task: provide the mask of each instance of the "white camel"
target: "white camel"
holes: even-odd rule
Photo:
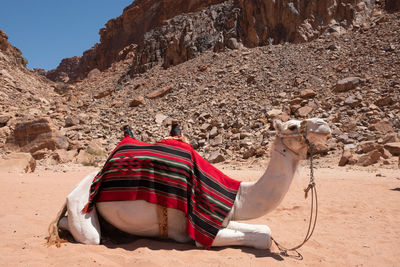
[[[255,225],[236,222],[238,220],[247,220],[262,216],[276,208],[281,202],[288,191],[300,161],[306,158],[308,147],[305,138],[312,144],[324,143],[330,134],[330,129],[327,123],[321,119],[314,118],[302,121],[292,120],[285,122],[275,121],[274,126],[277,132],[271,151],[271,157],[267,169],[260,179],[250,182],[242,182],[238,192],[233,206],[213,242],[211,247],[226,246],[247,246],[259,249],[269,249],[271,245],[271,229],[265,225]],[[93,179],[97,171],[85,177],[73,190],[67,197],[66,203],[58,215],[51,229],[53,236],[50,235],[49,240],[53,242],[59,242],[58,234],[58,228],[69,231],[77,242],[88,244],[99,244],[101,235],[97,212],[110,224],[127,233],[139,236],[154,237],[160,237],[160,206],[142,200],[126,201],[98,202],[91,213],[81,213],[82,209],[88,200],[90,187]],[[191,240],[186,231],[186,216],[181,210],[167,208],[167,237],[178,242],[187,242]],[[196,242],[197,247],[202,245]],[[69,216],[64,216],[67,211]]]

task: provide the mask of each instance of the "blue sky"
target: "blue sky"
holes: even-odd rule
[[[108,20],[115,18],[121,15],[124,8],[134,1],[132,0],[71,0],[67,1],[49,0],[1,0],[0,11],[0,27],[8,36],[11,44],[21,50],[24,57],[28,59],[28,68],[43,68],[47,70],[57,67],[60,62],[63,58],[75,56],[81,56],[83,52],[99,42],[99,30],[104,27]]]

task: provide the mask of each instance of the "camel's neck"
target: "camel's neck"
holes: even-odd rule
[[[283,144],[281,138],[276,138],[268,167],[266,171],[258,181],[254,182],[242,182],[238,195],[235,202],[233,213],[231,219],[240,220],[255,218],[262,216],[278,206],[286,194],[292,181],[299,162],[298,156],[286,148]]]

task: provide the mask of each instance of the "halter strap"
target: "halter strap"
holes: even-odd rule
[[[310,148],[311,148],[311,144],[308,139],[307,136],[308,135],[307,122],[306,120],[302,120],[300,124],[300,128],[297,129],[297,133],[277,133],[276,137],[280,138],[280,139],[282,143],[285,147],[287,149],[291,152],[297,156],[299,156],[299,153],[296,152],[292,149],[284,142],[284,138],[297,137],[299,137],[299,141],[301,141],[305,140],[305,144],[300,148],[307,146]],[[282,152],[275,150],[279,153],[281,153]]]

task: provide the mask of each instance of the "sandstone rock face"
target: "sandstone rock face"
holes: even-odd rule
[[[36,167],[36,162],[35,160],[30,153],[13,153],[2,159],[0,159],[0,168],[1,170],[10,171],[23,172],[27,173],[28,172],[34,172],[34,171]]]
[[[146,33],[154,28],[160,26],[164,21],[181,14],[199,11],[205,7],[223,2],[223,0],[135,0],[132,4],[125,8],[122,15],[116,19],[112,19],[107,22],[106,27],[100,30],[100,44],[97,44],[90,49],[84,52],[82,57],[77,61],[72,58],[66,60],[73,65],[69,65],[71,72],[66,72],[70,80],[83,79],[94,67],[102,71],[107,68],[118,59],[120,51],[129,45],[141,43]],[[59,73],[67,71],[66,64],[60,68],[51,71],[49,78],[53,80]]]
[[[51,70],[46,73],[46,77],[51,80],[56,81],[67,82],[71,80],[77,80],[80,69],[79,68],[80,58],[76,56],[72,57],[63,59],[57,68],[58,69]]]
[[[19,122],[15,125],[14,131],[7,141],[7,143],[11,143],[19,147],[21,151],[33,153],[44,150],[67,149],[69,144],[67,138],[59,134],[52,123],[49,118],[41,118],[33,120],[27,120]]]
[[[54,81],[67,80],[73,81],[84,78],[91,70],[96,68],[102,71],[110,67],[112,63],[123,59],[129,55],[133,57],[132,62],[131,75],[144,72],[156,65],[162,64],[166,68],[183,62],[198,56],[206,51],[224,51],[228,49],[237,49],[242,45],[250,47],[287,42],[302,42],[314,39],[327,30],[352,26],[353,21],[361,23],[372,6],[371,2],[359,0],[341,0],[309,1],[305,0],[290,2],[282,0],[273,1],[269,0],[236,0],[232,1],[212,0],[140,0],[134,2],[126,8],[121,16],[108,22],[105,28],[100,30],[100,43],[85,52],[81,58],[71,58],[63,60],[57,69],[48,72],[47,77]]]

